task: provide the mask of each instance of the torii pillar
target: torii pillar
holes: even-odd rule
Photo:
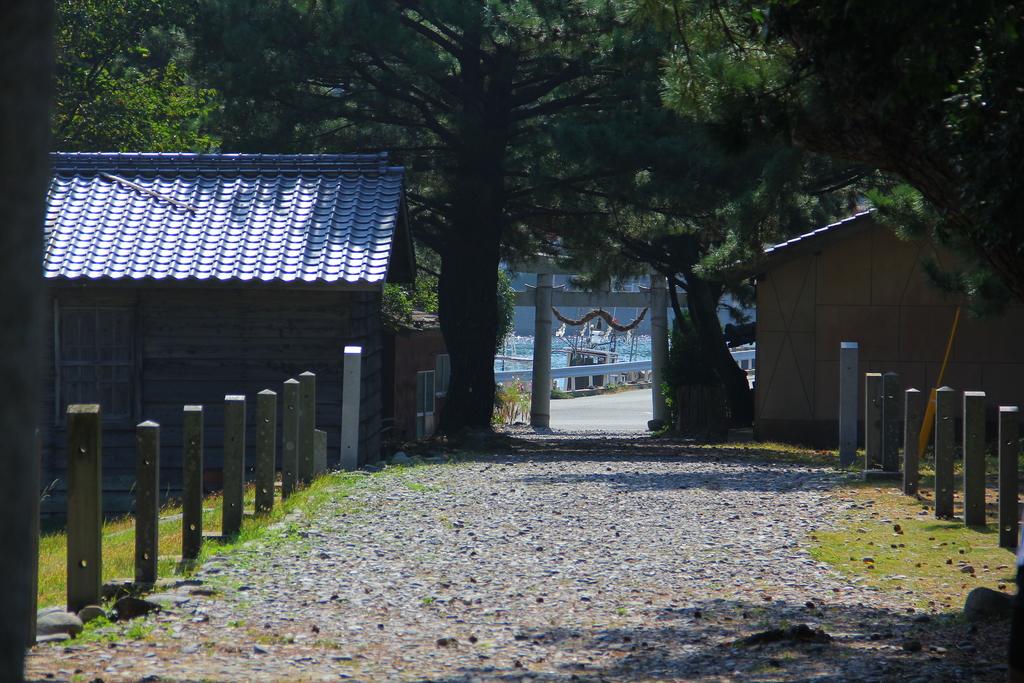
[[[651,342],[652,346],[652,403],[654,420],[660,420],[663,424],[667,422],[669,417],[668,410],[661,388],[665,375],[668,359],[668,352],[667,279],[661,275],[652,273],[650,277]]]
[[[531,427],[548,428],[550,423],[552,328],[552,293],[553,277],[551,273],[538,273],[535,293],[535,323],[532,370],[531,414]]]

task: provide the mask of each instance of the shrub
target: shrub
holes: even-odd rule
[[[491,420],[493,425],[511,425],[517,422],[529,422],[531,395],[525,384],[522,380],[517,379],[506,385],[499,385],[495,393],[495,410]]]

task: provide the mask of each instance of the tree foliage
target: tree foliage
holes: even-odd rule
[[[629,172],[617,176],[593,178],[587,190],[593,202],[613,217],[609,223],[594,223],[587,229],[564,232],[561,246],[575,255],[574,263],[599,280],[618,274],[637,273],[642,263],[668,278],[678,320],[688,319],[703,361],[724,386],[735,421],[748,424],[753,416],[753,402],[746,375],[729,353],[719,316],[725,294],[735,301],[750,304],[753,292],[745,278],[734,274],[734,265],[757,257],[765,246],[855,211],[864,179],[873,175],[860,167],[794,148],[779,134],[752,135],[708,119],[699,111],[669,110],[656,100],[652,103],[625,103],[616,114],[619,131],[629,131],[628,136],[609,135],[600,124],[576,133],[586,137],[573,160],[582,167],[610,165]]]
[[[452,385],[441,428],[488,427],[494,392],[492,352],[498,340],[498,263],[510,251],[532,251],[569,226],[605,217],[580,190],[594,170],[581,177],[563,160],[562,147],[573,143],[572,129],[607,114],[606,126],[615,126],[614,112],[625,101],[656,95],[660,35],[627,25],[627,3],[608,0],[526,0],[519,2],[443,0],[350,0],[274,3],[204,0],[196,60],[226,97],[220,126],[226,148],[251,151],[290,149],[389,149],[410,171],[410,218],[418,240],[440,254],[439,313],[452,361]],[[605,168],[598,172],[611,175],[620,171]]]
[[[661,0],[648,3],[660,17],[679,12],[682,19],[671,27],[678,42],[665,76],[667,98],[677,110],[692,113],[750,135],[780,134],[804,149],[885,172],[903,183],[880,182],[871,197],[893,224],[913,227],[964,255],[966,268],[946,279],[947,284],[972,296],[984,308],[1013,296],[1024,300],[1024,244],[1020,218],[1024,209],[1024,107],[1019,65],[1024,61],[1024,5],[1000,1],[953,0],[942,3],[913,0],[880,7],[864,0],[771,0],[767,2]]]
[[[59,0],[57,7],[56,58],[56,94],[53,121],[54,144],[59,150],[162,151],[206,151],[213,147],[216,141],[205,125],[216,104],[215,91],[197,86],[189,74],[188,64],[190,49],[182,29],[191,19],[192,4],[181,0]]]

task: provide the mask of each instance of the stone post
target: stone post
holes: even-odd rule
[[[964,523],[969,526],[984,526],[986,522],[985,505],[985,476],[986,472],[985,453],[985,392],[973,391],[964,391],[963,396],[963,473]]]
[[[919,466],[920,454],[918,450],[918,440],[924,409],[924,394],[914,388],[905,390],[904,431],[903,474],[903,492],[907,495],[917,495],[919,482]]]
[[[282,499],[286,498],[294,492],[298,484],[298,443],[299,421],[299,381],[291,377],[283,383],[282,436]]]
[[[316,429],[314,432],[314,470],[315,476],[322,476],[327,470],[326,454],[327,450],[327,434],[325,430]]]
[[[999,485],[998,505],[999,547],[1012,548],[1017,547],[1019,536],[1018,481],[1019,436],[1019,412],[1017,406],[1000,406],[999,411]]]
[[[240,532],[243,516],[244,491],[245,433],[245,416],[246,400],[244,395],[225,395],[224,424],[223,481],[222,536],[227,537],[235,536]]]
[[[874,470],[881,464],[882,432],[881,417],[881,395],[882,375],[878,373],[865,373],[865,382],[864,442],[865,446],[865,470]]]
[[[900,389],[899,374],[890,371],[882,376],[882,469],[889,473],[899,473],[899,448],[901,437],[901,420]]]
[[[274,499],[274,483],[276,464],[277,393],[270,390],[263,390],[257,393],[256,423],[255,493],[255,510],[256,514],[269,512],[273,509]]]
[[[668,420],[668,409],[662,392],[661,386],[665,379],[665,372],[668,362],[668,317],[667,282],[665,278],[659,274],[650,274],[651,314],[652,372],[652,404],[654,420],[665,424]]]
[[[102,464],[101,407],[94,404],[74,404],[67,407],[68,459],[67,525],[67,611],[76,612],[86,605],[101,603],[102,561]]]
[[[313,437],[316,421],[316,376],[313,372],[307,371],[299,374],[299,428],[297,444],[298,448],[298,482],[303,485],[308,485],[313,477]]]
[[[135,546],[135,584],[152,585],[157,581],[159,546],[159,440],[160,428],[158,423],[151,421],[145,421],[137,425],[136,436],[136,473]]]
[[[954,462],[953,455],[955,444],[955,393],[952,388],[945,386],[936,391],[935,429],[934,453],[935,457],[935,518],[951,518],[953,514],[954,490]]]
[[[182,556],[183,560],[196,560],[201,550],[203,527],[203,405],[185,405],[183,409],[183,463]]]
[[[857,443],[858,393],[858,366],[859,346],[857,342],[843,341],[840,346],[839,411],[839,459],[841,467],[849,467],[856,458]]]
[[[362,379],[361,370],[362,346],[346,346],[344,350],[341,435],[340,469],[351,472],[360,466],[361,384]]]
[[[546,428],[550,426],[551,364],[552,334],[552,295],[553,275],[549,273],[538,273],[536,279],[537,287],[535,291],[535,326],[532,372],[531,409],[530,422],[533,427]]]

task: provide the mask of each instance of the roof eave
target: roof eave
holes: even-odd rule
[[[365,280],[347,281],[342,280],[332,281],[295,279],[291,280],[264,280],[257,278],[244,279],[240,278],[223,279],[217,278],[162,278],[146,277],[140,278],[122,277],[118,278],[104,277],[68,277],[59,275],[43,277],[45,284],[52,288],[84,288],[91,287],[114,288],[175,288],[190,289],[215,288],[234,289],[260,287],[301,291],[377,292],[383,287],[384,281],[369,281]]]
[[[413,284],[416,278],[417,266],[414,246],[409,224],[405,189],[403,183],[399,208],[399,214],[397,218],[391,252],[388,262],[384,281],[388,283],[401,284]]]
[[[795,258],[812,253],[817,253],[829,245],[849,238],[876,225],[872,216],[873,210],[860,212],[842,220],[770,248],[751,262],[740,264],[728,271],[730,275],[740,279],[755,278]]]

